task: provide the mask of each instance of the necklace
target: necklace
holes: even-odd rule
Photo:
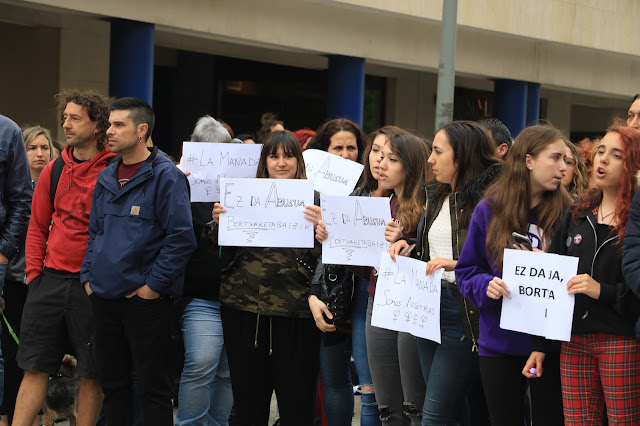
[[[601,219],[600,217],[600,222],[604,223],[605,219],[611,216],[615,213],[615,209],[611,212],[605,216],[602,210],[603,210],[600,205],[600,207],[598,210],[599,214],[600,212]]]

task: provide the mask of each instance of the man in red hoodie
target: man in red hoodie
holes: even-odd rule
[[[67,144],[61,155],[64,163],[53,198],[51,184],[56,182],[54,162],[50,162],[42,172],[35,189],[32,204],[32,213],[28,228],[25,251],[28,294],[24,308],[17,359],[20,367],[26,371],[18,394],[13,425],[31,426],[45,399],[49,376],[57,374],[63,355],[69,352],[68,344],[78,361],[76,370],[81,379],[78,401],[78,425],[95,425],[102,405],[102,394],[95,363],[95,332],[91,303],[81,284],[79,274],[87,246],[89,217],[93,192],[98,175],[106,166],[109,158],[114,156],[106,146],[106,130],[109,126],[108,98],[93,91],[71,91],[58,94],[58,109]]]

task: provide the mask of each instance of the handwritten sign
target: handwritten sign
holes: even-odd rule
[[[304,218],[304,205],[312,205],[314,201],[313,183],[303,179],[277,179],[221,178],[221,202],[228,212],[220,214],[219,231],[219,245],[224,246],[314,248],[314,227],[312,222]]]
[[[313,149],[308,149],[303,152],[303,157],[305,161],[307,178],[314,182],[314,189],[322,194],[329,195],[348,195],[352,192],[360,177],[365,166],[361,164],[321,150]]]
[[[380,253],[386,251],[391,244],[385,240],[384,232],[386,225],[391,219],[390,205],[388,198],[372,197],[365,197],[333,196],[321,195],[322,217],[330,237],[322,243],[323,262],[333,264],[371,266],[379,266]]]
[[[184,171],[192,172],[188,178],[191,189],[191,202],[216,202],[220,200],[220,177],[242,177],[255,178],[262,145],[219,143],[183,142],[183,148],[182,167]]]
[[[381,256],[377,285],[374,299],[371,324],[374,326],[402,332],[407,332],[413,335],[440,343],[441,339],[440,326],[440,310],[441,280],[443,269],[440,269],[429,276],[426,275],[426,262],[401,256],[396,256],[396,262],[392,261],[388,253],[384,252]]]
[[[500,328],[541,336],[554,340],[570,341],[575,297],[568,294],[566,286],[568,280],[577,274],[578,258],[545,253],[505,249],[503,267],[503,279],[510,288],[511,299],[502,297],[502,308],[500,324]]]

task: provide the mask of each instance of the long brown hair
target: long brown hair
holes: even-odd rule
[[[430,176],[430,167],[426,161],[430,154],[430,150],[427,144],[423,140],[416,136],[408,133],[395,135],[388,136],[388,143],[392,152],[397,156],[403,167],[403,187],[402,192],[397,202],[398,211],[397,209],[396,217],[406,232],[415,232],[418,222],[425,208],[425,198],[424,185]]]
[[[285,130],[275,131],[268,135],[263,145],[257,168],[256,178],[269,178],[267,167],[267,159],[271,154],[276,154],[281,147],[284,153],[295,157],[297,161],[297,170],[294,179],[307,179],[305,165],[299,142],[292,132]]]
[[[496,156],[496,148],[494,140],[488,130],[483,126],[471,121],[455,121],[446,125],[441,129],[445,134],[454,154],[455,172],[455,178],[456,187],[452,188],[450,184],[444,183],[438,183],[434,196],[435,200],[439,202],[452,193],[461,191],[466,184],[493,166],[501,162]],[[458,224],[467,229],[475,205],[464,205],[463,211],[458,217]],[[462,200],[466,203],[471,200]],[[471,202],[477,202],[478,198]]]
[[[362,178],[358,188],[365,189],[371,192],[375,191],[378,187],[378,181],[373,176],[370,168],[371,166],[369,158],[375,138],[380,135],[384,135],[387,142],[389,137],[407,134],[408,132],[396,126],[387,125],[369,134],[367,143],[362,156],[362,161],[364,168]],[[385,196],[389,196],[389,191],[385,191]]]
[[[502,173],[496,182],[487,190],[485,199],[492,211],[493,216],[488,227],[485,245],[489,260],[495,269],[500,269],[502,265],[504,248],[511,248],[514,241],[512,235],[514,231],[524,235],[528,233],[529,214],[532,198],[530,174],[526,166],[527,155],[535,158],[550,144],[558,140],[565,140],[563,134],[553,127],[536,125],[524,129],[515,140],[504,165]],[[537,206],[536,217],[537,226],[543,230],[541,248],[547,248],[564,214],[570,203],[569,197],[565,189],[560,184],[557,190],[544,192],[540,202]]]

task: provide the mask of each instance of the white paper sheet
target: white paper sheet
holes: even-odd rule
[[[377,267],[380,259],[380,253],[388,250],[390,243],[385,240],[384,232],[386,225],[391,219],[390,203],[388,198],[372,197],[365,197],[333,196],[321,195],[322,217],[330,237],[322,243],[322,262],[330,264],[371,266]]]
[[[426,262],[401,256],[396,256],[396,262],[391,261],[389,253],[385,252],[381,254],[380,265],[373,307],[371,324],[374,326],[409,333],[413,335],[440,343],[441,339],[440,326],[440,310],[441,280],[443,269],[440,269],[429,276],[426,275]]]
[[[511,299],[503,297],[500,325],[501,328],[541,336],[554,340],[570,341],[575,297],[568,294],[566,286],[569,279],[576,275],[578,266],[578,258],[547,253],[505,249],[503,267],[503,279],[510,289]]]
[[[219,245],[226,246],[313,248],[315,235],[313,223],[304,218],[305,205],[313,205],[314,199],[313,183],[305,179],[221,178],[221,203],[228,211],[220,215],[219,238]]]
[[[303,157],[305,161],[307,179],[314,181],[314,189],[322,194],[329,195],[348,195],[352,192],[360,177],[365,166],[361,164],[321,150],[313,149],[308,149],[303,152]]]
[[[262,145],[248,144],[212,143],[194,142],[183,142],[182,170],[191,174],[188,178],[191,189],[191,202],[215,202],[220,201],[220,177],[240,177],[255,178]]]

